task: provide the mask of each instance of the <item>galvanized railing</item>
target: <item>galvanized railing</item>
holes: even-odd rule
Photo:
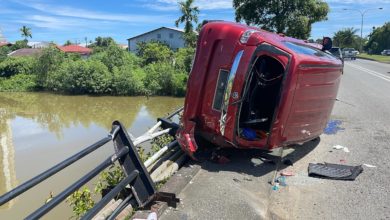
[[[105,169],[117,161],[119,161],[125,175],[124,179],[108,193],[83,216],[82,219],[91,219],[125,188],[130,189],[131,193],[122,201],[107,219],[114,219],[129,203],[134,207],[144,207],[154,199],[158,198],[161,200],[176,200],[175,196],[170,194],[157,192],[155,185],[150,176],[144,164],[138,155],[137,150],[132,140],[123,125],[118,121],[114,121],[112,125],[112,129],[108,135],[100,140],[54,166],[29,180],[8,192],[0,196],[0,206],[15,198],[57,173],[89,154],[111,141],[114,143],[115,153],[111,155],[92,170],[64,190],[24,219],[37,219],[43,216],[63,201],[69,196]],[[170,128],[167,128],[167,124],[165,119],[159,119],[158,123],[146,133],[147,137],[142,139],[139,143],[152,139],[157,136],[168,132],[177,128],[177,124],[171,123]],[[158,135],[152,133],[164,122],[165,132],[158,132]],[[164,150],[177,145],[177,141],[175,141],[165,147]],[[180,112],[181,108],[168,116],[167,120]],[[153,161],[147,161],[150,165]],[[173,201],[167,201],[171,204]]]

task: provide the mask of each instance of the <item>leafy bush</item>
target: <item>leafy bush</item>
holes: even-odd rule
[[[34,91],[37,85],[36,82],[36,77],[35,75],[27,74],[19,74],[15,75],[10,77],[11,78],[0,77],[0,91],[2,92],[6,91],[11,92]]]
[[[145,73],[142,69],[138,68],[131,68],[131,66],[127,65],[128,66],[123,66],[119,68],[114,68],[113,75],[113,79],[111,84],[112,86],[112,94],[121,95],[140,95],[145,94],[145,88],[143,82],[145,77]]]
[[[187,77],[186,73],[176,71],[172,65],[166,62],[161,62],[159,63],[154,63],[147,65],[144,69],[147,76],[145,79],[145,86],[150,95],[185,95],[185,89]]]
[[[55,91],[59,91],[74,94],[104,94],[110,92],[110,82],[112,77],[107,68],[104,64],[99,61],[93,60],[84,61],[83,59],[78,61],[62,63],[58,70],[54,71],[49,74],[48,79],[47,88]]]
[[[46,82],[47,76],[50,72],[58,70],[59,66],[64,62],[65,58],[65,53],[62,52],[55,47],[50,47],[44,49],[41,54],[38,58],[37,64],[35,70],[36,73],[38,78],[38,84],[42,87],[47,87]]]
[[[24,48],[31,48],[27,45],[28,41],[29,40],[18,40],[20,41],[16,41],[11,47],[11,51],[13,51]]]
[[[126,54],[127,52],[123,50],[116,45],[110,45],[103,51],[99,53],[93,55],[91,58],[92,59],[101,61],[104,65],[106,65],[109,71],[113,71],[114,67],[120,67],[126,64]]]
[[[175,96],[179,96],[181,97],[185,96],[186,92],[187,85],[188,75],[184,73],[180,73],[180,72],[174,74],[173,86],[173,90],[171,95]]]
[[[192,61],[194,56],[195,50],[194,48],[181,48],[174,54],[175,62],[175,69],[176,69],[180,71],[185,71],[183,72],[188,73],[191,71]]]
[[[95,192],[100,193],[100,194],[106,189],[110,189],[114,187],[123,179],[124,179],[125,175],[120,165],[113,165],[109,167],[108,170],[103,171],[100,173],[98,182],[95,187]]]
[[[150,42],[148,43],[141,43],[137,45],[138,47],[137,54],[142,60],[142,64],[143,66],[154,63],[161,62],[167,62],[171,60],[173,55],[173,51],[169,48],[169,46],[160,42]]]
[[[36,61],[34,57],[9,57],[0,63],[0,77],[9,77],[18,74],[32,74],[34,70],[34,68]]]
[[[76,191],[67,198],[66,201],[72,208],[72,210],[76,219],[79,219],[85,214],[93,207],[95,203],[92,198],[92,195],[90,191],[87,187],[84,187],[83,189]]]
[[[3,88],[0,90],[4,90],[30,91],[34,89],[39,90],[49,90],[66,93],[75,94],[101,94],[124,95],[165,95],[184,96],[186,88],[187,75],[190,70],[192,59],[194,52],[194,48],[183,48],[174,53],[167,45],[159,42],[153,42],[140,44],[140,48],[138,52],[139,56],[125,51],[119,47],[108,38],[104,39],[102,38],[97,50],[88,60],[82,60],[79,55],[70,54],[66,54],[54,47],[47,48],[37,57],[9,57],[0,63],[0,77],[9,77],[22,74],[22,76],[13,78],[9,80],[2,80]],[[14,84],[19,79],[26,79],[26,82],[20,83],[20,86]],[[25,74],[36,74],[35,78],[32,77],[26,78]]]
[[[6,55],[10,52],[11,52],[10,48],[7,46],[4,46],[0,47],[0,62],[4,61],[8,56]]]

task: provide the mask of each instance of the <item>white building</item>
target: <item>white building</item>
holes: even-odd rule
[[[163,27],[161,27],[150,31],[133,37],[128,39],[128,50],[131,52],[136,52],[137,48],[137,43],[141,42],[145,42],[156,41],[163,42],[169,45],[171,49],[176,50],[179,48],[183,48],[185,46],[185,42],[183,37],[184,31],[179,29],[173,28]]]
[[[27,45],[32,48],[37,49],[47,48],[50,47],[51,43],[52,42],[40,41],[28,41]]]

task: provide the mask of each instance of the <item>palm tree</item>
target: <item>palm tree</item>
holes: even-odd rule
[[[352,27],[350,28],[345,28],[341,30],[340,30],[334,34],[334,43],[340,47],[351,47],[355,44],[356,44],[357,39],[357,35],[356,34],[358,30]]]
[[[187,0],[178,3],[179,5],[180,10],[182,14],[175,22],[176,27],[178,27],[180,23],[184,23],[185,24],[184,29],[184,34],[183,38],[187,47],[195,47],[196,43],[197,37],[193,30],[193,22],[197,23],[198,21],[198,17],[199,11],[198,7],[194,6],[193,7],[194,0]]]
[[[25,26],[24,25],[21,29],[20,27],[21,36],[25,38],[25,40],[26,42],[28,37],[32,38],[31,28],[29,28]]]
[[[175,22],[176,27],[178,27],[180,23],[184,23],[185,24],[184,29],[185,33],[188,33],[193,32],[193,26],[192,22],[198,23],[198,18],[199,10],[197,6],[193,6],[194,0],[187,0],[178,3],[179,5],[180,10],[182,14]]]

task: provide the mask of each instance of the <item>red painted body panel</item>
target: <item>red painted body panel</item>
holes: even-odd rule
[[[194,63],[189,77],[183,115],[180,128],[177,134],[180,145],[191,156],[197,149],[195,138],[198,134],[220,146],[232,146],[242,148],[256,148],[269,149],[293,143],[299,143],[315,138],[321,134],[328,120],[335,101],[342,72],[342,64],[340,60],[329,55],[317,54],[311,54],[294,47],[300,45],[313,47],[304,41],[282,36],[239,24],[228,22],[213,22],[205,24],[200,33]],[[247,140],[238,135],[239,131],[238,126],[241,105],[239,101],[244,95],[244,91],[252,66],[257,58],[263,55],[269,56],[280,63],[284,70],[283,79],[268,136],[260,140]],[[230,94],[229,83],[224,93],[229,95],[226,111],[212,108],[216,96],[217,82],[221,70],[230,71],[229,78],[233,75]],[[249,30],[254,30],[246,43],[239,42],[242,34]],[[239,66],[234,70],[235,57]],[[237,56],[242,50],[242,56]],[[226,115],[223,121],[221,115]],[[285,42],[295,43],[290,45]],[[262,99],[257,101],[262,104]]]

